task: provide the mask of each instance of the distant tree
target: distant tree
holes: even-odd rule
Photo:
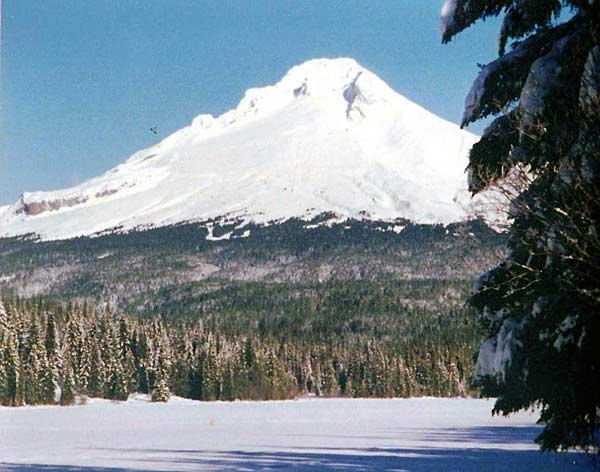
[[[600,422],[600,273],[600,0],[446,0],[442,12],[442,30],[444,43],[480,19],[504,15],[499,38],[499,58],[482,68],[466,99],[463,126],[490,115],[498,115],[471,150],[468,168],[470,189],[474,194],[495,186],[511,197],[510,215],[512,222],[507,256],[501,264],[483,276],[470,302],[478,311],[490,338],[480,346],[475,375],[484,395],[498,396],[494,411],[507,414],[536,405],[542,408],[541,421],[546,427],[537,439],[543,449],[554,450],[578,446],[597,448]],[[517,40],[506,52],[510,40]]]
[[[1,299],[0,300],[0,334],[9,330],[9,321],[8,314]]]
[[[64,354],[64,362],[69,365],[73,377],[74,389],[82,394],[87,383],[86,360],[86,345],[80,321],[78,317],[71,313],[70,317],[67,323],[63,344]]]
[[[91,348],[90,361],[90,367],[89,376],[87,384],[87,393],[92,397],[104,397],[106,379],[107,375],[107,370],[101,354],[101,351],[98,345],[94,344]]]
[[[36,318],[33,318],[29,326],[27,338],[24,348],[22,368],[23,374],[23,390],[24,400],[26,404],[34,405],[42,402],[44,398],[42,387],[42,375],[46,366],[46,355],[40,339],[40,332],[38,323]]]
[[[43,394],[44,403],[55,403],[59,397],[60,388],[59,385],[59,378],[60,362],[57,337],[57,333],[54,312],[48,311],[46,315],[45,349],[46,355],[42,363],[42,376]]]
[[[22,373],[16,340],[12,333],[8,333],[4,339],[4,348],[2,357],[4,382],[3,389],[1,393],[2,397],[0,403],[9,406],[16,406],[22,404],[22,392],[18,392],[22,389]]]
[[[171,368],[172,362],[169,341],[161,321],[157,320],[154,325],[155,348],[154,357],[154,368],[155,376],[151,393],[151,400],[154,402],[165,402],[169,400],[170,396],[170,388]]]
[[[75,383],[73,369],[70,362],[64,365],[63,369],[62,378],[62,382],[60,400],[60,405],[72,405],[75,400]]]
[[[127,400],[129,393],[129,384],[130,378],[126,375],[125,365],[126,365],[118,355],[115,355],[110,358],[110,364],[107,369],[107,378],[105,390],[105,396],[110,399],[117,400]]]
[[[155,379],[151,395],[151,400],[154,402],[165,402],[169,400],[170,396],[169,380],[170,374],[170,362],[165,353],[161,351],[158,356]]]
[[[90,307],[52,305],[35,300],[16,300],[9,305],[3,300],[6,322],[0,330],[0,404],[8,405],[52,403],[71,404],[79,394],[124,401],[132,391],[150,393],[154,401],[166,401],[172,393],[200,400],[285,399],[308,393],[324,395],[369,396],[405,395],[404,382],[408,383],[416,394],[445,394],[435,380],[448,378],[446,358],[449,350],[433,349],[425,366],[422,360],[422,348],[417,347],[410,337],[426,338],[428,343],[445,346],[466,365],[470,367],[471,353],[458,342],[466,337],[462,323],[447,331],[449,317],[439,317],[439,306],[430,313],[412,312],[400,322],[404,333],[398,345],[361,333],[370,324],[361,319],[360,334],[338,329],[337,322],[346,319],[346,309],[367,296],[363,283],[335,291],[345,295],[329,297],[327,288],[323,288],[323,294],[330,299],[323,304],[327,312],[339,314],[319,321],[321,331],[296,332],[288,325],[276,326],[272,323],[241,330],[236,319],[234,330],[224,324],[225,318],[190,322],[122,316],[118,318],[108,310],[99,313]],[[297,304],[276,314],[287,320],[287,312],[310,319],[312,312],[304,313],[305,307]],[[266,288],[261,286],[242,295],[248,304],[265,297]],[[413,296],[421,297],[429,295],[420,281]],[[378,288],[367,297],[382,296]],[[260,317],[272,316],[268,310],[263,310]],[[444,336],[434,335],[435,329],[444,331]],[[435,324],[438,318],[446,320],[441,324]],[[422,331],[425,325],[429,326],[429,332]],[[473,339],[473,331],[465,338]],[[422,373],[418,380],[414,372]]]
[[[137,386],[135,375],[136,372],[132,341],[132,328],[130,320],[123,316],[121,316],[118,323],[117,352],[117,361],[120,365],[123,377],[122,381],[123,383],[119,390],[125,392],[119,396],[127,398],[128,394],[135,391]]]

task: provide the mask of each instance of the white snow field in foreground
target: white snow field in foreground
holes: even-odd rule
[[[135,400],[120,404],[95,400],[84,406],[56,407],[0,408],[0,470],[10,472],[34,472],[59,471],[82,472],[169,471],[393,471],[576,471],[593,470],[589,457],[581,453],[558,454],[540,453],[532,440],[539,432],[535,413],[521,413],[508,418],[490,417],[493,401],[470,399],[444,399],[422,398],[362,400],[342,399],[308,399],[295,401],[263,402],[206,403],[175,399],[167,404],[153,404]]]

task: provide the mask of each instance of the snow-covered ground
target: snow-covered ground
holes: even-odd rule
[[[52,407],[0,408],[0,470],[10,472],[44,472],[49,471],[92,472],[159,471],[257,471],[261,470],[326,471],[528,471],[577,471],[592,470],[589,458],[582,454],[541,454],[532,442],[539,430],[534,413],[521,413],[508,418],[490,417],[492,401],[469,399],[405,399],[383,400],[317,399],[275,402],[203,403],[174,398],[169,404],[150,404],[139,398],[124,403],[93,400],[84,406],[70,407]]]

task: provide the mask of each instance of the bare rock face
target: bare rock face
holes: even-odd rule
[[[98,191],[95,195],[96,198],[99,198],[112,195],[118,192],[118,189],[108,189],[110,190],[106,190],[99,192]],[[155,156],[149,156],[144,159],[148,159]]]
[[[84,203],[89,199],[85,196],[80,197],[60,198],[51,200],[31,201],[26,201],[25,197],[21,195],[20,204],[17,210],[17,213],[24,213],[29,216],[34,216],[49,211],[55,211],[65,207],[71,207],[79,204]]]

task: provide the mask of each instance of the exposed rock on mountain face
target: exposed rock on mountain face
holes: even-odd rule
[[[107,231],[112,228],[129,229],[151,225],[162,226],[185,221],[219,221],[226,217],[242,224],[249,222],[265,223],[297,217],[309,219],[324,212],[333,212],[338,219],[351,218],[392,221],[399,218],[425,223],[446,223],[467,219],[471,211],[464,172],[468,151],[477,137],[434,115],[398,94],[376,76],[351,59],[317,59],[293,68],[275,85],[249,90],[236,108],[218,117],[199,115],[189,126],[174,133],[161,142],[130,157],[127,161],[104,174],[72,188],[57,191],[27,193],[14,205],[0,208],[0,236],[36,233],[47,239],[61,239]]]
[[[26,201],[24,194],[20,199],[16,212],[18,214],[23,213],[29,216],[34,216],[48,211],[52,211],[70,207],[84,203],[88,200],[88,196],[52,199],[50,200]]]

